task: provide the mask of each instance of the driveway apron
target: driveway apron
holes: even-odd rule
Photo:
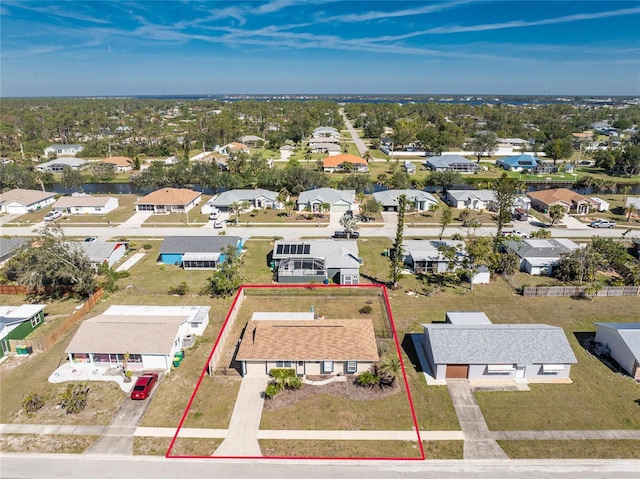
[[[463,459],[508,459],[508,457],[493,438],[493,434],[489,431],[482,413],[468,381],[466,380],[447,380],[447,385],[464,437],[464,446]]]
[[[262,455],[257,439],[264,402],[263,393],[269,381],[269,375],[248,375],[243,378],[234,408],[226,437],[222,443],[215,452],[213,456],[221,456],[228,457],[232,456],[251,457],[258,457]]]

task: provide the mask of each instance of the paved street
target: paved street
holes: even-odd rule
[[[367,148],[364,142],[358,135],[351,123],[342,109],[341,108],[340,113],[342,114],[345,125],[351,136],[355,145],[359,152],[362,157],[367,150]]]
[[[131,457],[115,456],[20,454],[0,454],[0,477],[18,479],[38,479],[63,478],[67,479],[106,478],[120,479],[125,478],[147,479],[170,478],[185,478],[194,479],[215,477],[229,479],[304,479],[388,479],[392,478],[413,479],[481,479],[507,477],[511,479],[534,479],[539,478],[580,479],[637,479],[640,462],[635,460],[591,460],[455,461],[365,461],[262,460],[205,459],[167,459],[155,456],[141,456]]]

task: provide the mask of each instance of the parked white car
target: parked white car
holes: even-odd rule
[[[526,233],[516,230],[504,230],[503,232],[502,230],[502,235],[506,237],[513,237],[517,238],[524,239],[528,238],[528,235]]]
[[[214,221],[213,227],[217,229],[222,228],[223,228],[223,225],[221,221],[219,220],[215,220],[217,221]]]
[[[46,222],[54,221],[62,216],[62,213],[59,211],[51,211],[45,215],[44,220]]]

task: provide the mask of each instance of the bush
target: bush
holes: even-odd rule
[[[30,392],[22,399],[22,406],[25,411],[29,413],[34,413],[38,410],[44,406],[44,401],[38,393],[34,392]]]
[[[370,371],[366,371],[358,376],[356,379],[356,384],[362,387],[372,387],[380,384],[380,377]]]
[[[144,244],[143,247],[143,249],[148,250],[152,249],[154,247],[150,244]]]
[[[170,295],[178,295],[183,296],[187,294],[189,290],[189,287],[185,280],[181,283],[176,287],[170,287],[168,291],[169,296]]]
[[[60,401],[59,405],[65,410],[67,414],[75,414],[80,412],[85,409],[87,398],[89,391],[89,387],[85,385],[79,385],[69,384],[64,393],[60,395]]]
[[[267,385],[267,386],[264,394],[266,399],[272,399],[280,390],[276,384],[275,383],[271,383]]]
[[[359,309],[359,313],[362,314],[369,314],[372,312],[372,308],[370,305],[366,305]]]

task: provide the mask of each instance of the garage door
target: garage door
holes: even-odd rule
[[[469,365],[447,365],[446,374],[446,379],[466,379],[468,376]]]
[[[331,207],[330,211],[333,212],[345,212],[349,210],[350,209],[350,205],[346,204],[339,203],[335,204],[332,204]]]

